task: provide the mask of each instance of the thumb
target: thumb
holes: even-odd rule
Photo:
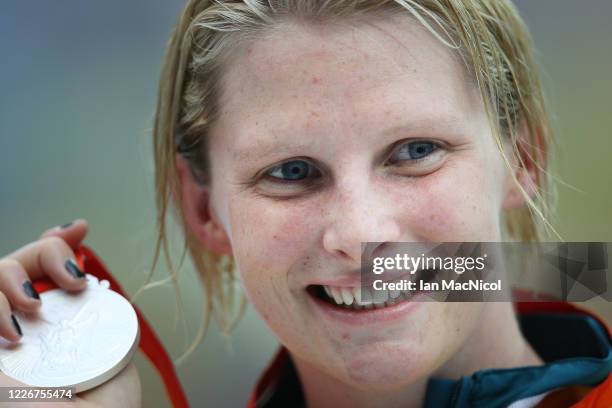
[[[85,237],[88,231],[88,222],[84,219],[78,219],[70,223],[61,226],[57,226],[47,230],[42,234],[40,238],[54,237],[61,237],[74,251],[79,246]]]

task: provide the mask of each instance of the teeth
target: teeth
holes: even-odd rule
[[[333,298],[338,305],[344,304],[343,303],[343,299],[341,293],[341,288],[337,287],[331,287],[330,290]]]
[[[373,303],[376,305],[381,305],[385,303],[389,298],[389,291],[385,290],[375,290],[373,294]]]
[[[375,291],[360,287],[335,287],[323,285],[323,288],[328,297],[334,300],[337,305],[346,306],[356,310],[380,308],[395,304],[410,298],[410,291],[402,291],[394,290],[390,291],[378,290]]]
[[[402,290],[401,293],[405,298],[407,298],[411,296],[412,295],[412,291],[408,290]]]
[[[355,301],[358,305],[362,305],[361,300],[362,299],[361,294],[361,288],[359,287],[355,287],[357,288],[353,288],[353,296]]]
[[[357,303],[362,306],[372,305],[372,297],[371,293],[368,289],[364,288],[360,288],[361,293],[361,297]]]
[[[349,288],[342,288],[341,290],[342,298],[345,304],[347,305],[351,305],[353,302],[353,297],[352,290]]]

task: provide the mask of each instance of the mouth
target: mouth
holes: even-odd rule
[[[359,286],[355,287],[337,286],[312,284],[306,287],[306,292],[319,303],[323,303],[329,307],[346,311],[363,313],[375,309],[381,309],[390,308],[399,304],[414,300],[418,296],[429,292],[422,290],[374,290],[371,285],[366,287]],[[414,280],[418,289],[420,286],[419,281],[424,282],[430,282],[435,279],[438,271],[434,270],[422,270]]]

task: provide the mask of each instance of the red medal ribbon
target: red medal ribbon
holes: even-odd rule
[[[132,304],[134,308],[139,322],[140,334],[139,348],[146,355],[149,360],[155,367],[162,379],[166,388],[166,392],[174,408],[183,408],[189,406],[183,390],[174,369],[174,365],[156,334],[136,305]],[[92,275],[101,280],[107,280],[110,284],[110,288],[128,299],[121,287],[102,262],[91,249],[85,246],[80,246],[75,252],[77,264],[83,271]],[[58,287],[55,283],[46,276],[33,282],[34,288],[40,293]]]

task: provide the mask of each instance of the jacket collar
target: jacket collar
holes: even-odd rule
[[[611,334],[602,321],[590,312],[565,302],[519,302],[515,304],[522,333],[546,364],[542,366],[531,366],[506,369],[481,370],[471,375],[455,380],[433,378],[429,381],[425,399],[425,407],[450,407],[454,408],[475,407],[505,407],[515,402],[544,394],[552,390],[571,385],[593,386],[605,380],[612,370],[612,347]],[[295,368],[287,350],[283,347],[260,379],[250,398],[248,408],[285,406],[303,406],[304,398]]]

